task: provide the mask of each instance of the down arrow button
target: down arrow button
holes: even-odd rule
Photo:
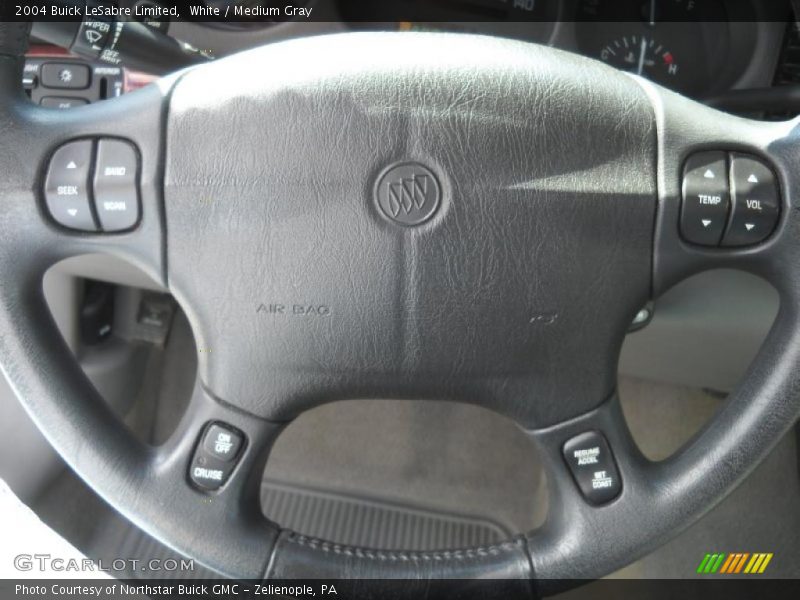
[[[724,152],[703,152],[691,156],[685,165],[683,180],[683,199],[681,215],[681,234],[686,241],[703,246],[719,246],[727,221],[730,204],[730,198],[726,156]]]
[[[780,213],[780,198],[776,179],[771,169],[764,163],[750,156],[735,153],[731,157],[730,181],[733,211],[731,220],[721,245],[728,247],[738,247],[756,244],[767,238],[776,227]]]

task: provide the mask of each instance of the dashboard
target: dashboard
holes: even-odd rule
[[[299,18],[273,22],[244,18],[239,22],[176,22],[171,25],[170,34],[220,56],[264,43],[293,37],[347,31],[384,30],[409,31],[447,31],[499,36],[550,45],[601,60],[613,66],[640,75],[676,91],[698,99],[716,96],[732,89],[770,87],[775,81],[787,34],[787,24],[794,21],[790,0],[557,0],[305,0],[294,4],[312,9],[312,19]],[[243,14],[274,3],[268,0],[206,0],[207,4],[219,7],[245,7]]]
[[[800,31],[792,8],[799,0],[296,0],[291,6],[275,0],[202,0],[206,13],[192,18],[188,13],[170,21],[168,17],[142,20],[161,34],[165,33],[211,57],[220,57],[265,44],[299,37],[354,31],[439,31],[497,36],[543,44],[587,56],[651,80],[670,89],[722,109],[765,118],[785,118],[800,113],[800,96],[795,91],[800,83]],[[97,95],[59,90],[60,85],[40,90],[42,64],[29,59],[25,84],[35,102],[67,108],[107,97],[102,88]],[[118,8],[138,13],[144,9],[177,13],[177,3],[163,0],[118,0]],[[162,73],[175,67],[158,54]],[[115,92],[128,87],[125,81],[114,81]],[[95,69],[103,66],[90,64],[81,68]]]

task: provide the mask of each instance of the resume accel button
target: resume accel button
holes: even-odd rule
[[[586,500],[592,505],[602,505],[612,500],[618,496],[622,488],[621,478],[613,455],[605,437],[597,431],[590,431],[581,434],[567,441],[562,449],[564,457],[575,481]]]

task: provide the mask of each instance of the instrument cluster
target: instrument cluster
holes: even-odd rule
[[[757,42],[757,15],[753,0],[382,0],[338,0],[341,17],[354,29],[392,29],[400,31],[449,31],[499,36],[547,44],[582,54],[651,80],[681,93],[700,98],[719,93],[729,88],[748,66]],[[403,20],[392,18],[400,14]]]

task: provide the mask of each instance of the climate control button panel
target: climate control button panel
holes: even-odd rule
[[[691,155],[684,166],[683,177],[680,228],[682,238],[693,244],[710,247],[743,247],[758,244],[770,236],[776,227],[780,216],[780,196],[777,180],[771,167],[762,160],[748,154],[717,151],[707,151]]]

